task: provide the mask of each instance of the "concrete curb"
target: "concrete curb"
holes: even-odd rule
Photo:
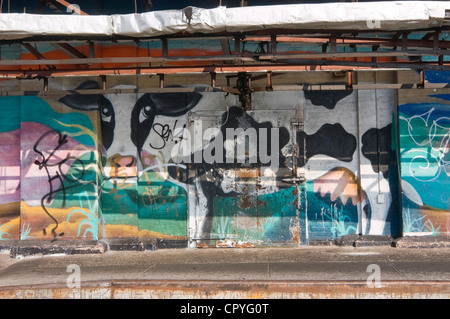
[[[450,238],[446,236],[405,236],[395,240],[394,247],[401,248],[450,248]]]
[[[17,258],[31,256],[65,254],[63,255],[86,254],[99,254],[109,251],[152,251],[157,249],[174,248],[187,248],[187,240],[142,239],[126,238],[121,239],[116,239],[92,241],[80,240],[65,240],[51,241],[45,240],[5,241],[0,244],[0,251],[9,251],[12,258]]]
[[[342,246],[365,247],[388,246],[394,246],[394,240],[391,236],[373,235],[346,235],[336,239],[334,243],[338,246]]]
[[[82,254],[96,254],[103,253],[107,251],[151,251],[159,249],[174,248],[187,248],[187,240],[142,239],[134,238],[121,238],[119,239],[113,239],[93,241],[77,240],[60,240],[52,242],[43,240],[5,241],[0,244],[0,250],[5,251],[9,251],[12,258],[23,257],[37,255],[48,255],[63,254],[67,255]],[[394,239],[390,236],[352,235],[347,235],[338,238],[332,242],[327,242],[327,245],[363,247],[373,247],[386,246],[400,248],[450,248],[450,238],[443,236],[407,236]]]
[[[48,255],[63,254],[67,255],[80,254],[91,254],[104,253],[106,249],[105,245],[100,242],[94,241],[66,241],[62,242],[36,241],[24,242],[26,241],[18,241],[16,244],[9,248],[11,257],[14,258],[31,256],[38,255]]]

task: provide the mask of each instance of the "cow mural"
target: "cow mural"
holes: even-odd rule
[[[223,232],[213,231],[218,203],[216,198],[249,201],[247,208],[255,206],[255,195],[260,201],[265,196],[295,187],[285,181],[294,175],[288,162],[294,160],[300,169],[307,167],[304,176],[307,183],[311,182],[315,193],[320,191],[321,197],[329,195],[332,203],[339,199],[344,207],[350,198],[352,206],[360,205],[364,214],[358,213],[349,216],[331,204],[329,212],[321,210],[322,218],[333,218],[336,235],[353,233],[383,234],[391,199],[386,173],[389,164],[390,126],[381,129],[371,128],[362,135],[362,156],[370,163],[374,173],[379,175],[378,187],[383,189],[375,192],[366,188],[356,176],[358,158],[355,154],[357,147],[357,135],[349,133],[352,122],[347,120],[340,123],[326,123],[331,117],[320,117],[321,121],[313,120],[317,129],[306,124],[305,130],[292,131],[286,117],[281,125],[274,124],[272,120],[258,121],[252,112],[244,112],[240,106],[232,106],[218,116],[220,121],[200,129],[200,142],[195,145],[199,138],[195,136],[196,125],[205,121],[199,120],[189,127],[188,112],[193,113],[203,97],[200,93],[127,94],[109,95],[65,96],[59,101],[71,108],[85,111],[98,110],[106,161],[103,168],[105,176],[116,185],[124,186],[137,183],[145,172],[157,172],[158,177],[186,190],[191,186],[191,192],[195,193],[195,204],[190,206],[192,232],[188,235],[195,240],[216,238],[210,234]],[[339,113],[351,114],[354,103],[340,102],[352,94],[351,90],[325,93],[321,92],[304,92],[303,101],[291,101],[295,103],[323,107],[334,114],[337,103],[342,107]],[[246,181],[239,177],[243,169],[248,175],[260,180],[260,184]],[[89,81],[80,85],[78,89],[99,88],[96,82]],[[294,146],[300,150],[294,159],[285,146]],[[295,196],[284,201],[284,207],[302,199]],[[239,145],[243,145],[244,153],[238,154]],[[302,116],[312,120],[307,110]],[[246,214],[252,216],[251,208]],[[378,153],[385,157],[380,160]],[[229,137],[229,129],[234,133]]]
[[[185,93],[102,94],[72,95],[53,97],[1,97],[2,114],[6,114],[0,135],[3,162],[0,239],[125,238],[154,238],[198,245],[256,245],[307,244],[316,240],[330,241],[348,234],[391,235],[400,232],[397,156],[395,137],[395,92],[387,90],[337,91],[261,92],[252,94],[252,109],[244,112],[237,97],[220,92],[200,93],[194,89]],[[403,178],[402,183],[403,197],[416,205],[423,205],[426,199],[411,179]],[[71,87],[79,89],[99,89],[99,83],[89,80]],[[410,124],[418,118],[405,112],[400,119]],[[114,86],[118,91],[136,87],[127,83]]]
[[[238,161],[250,169],[264,171],[266,167],[272,181],[272,187],[267,187],[269,181],[265,181],[265,193],[274,192],[279,189],[275,185],[280,176],[275,174],[279,169],[279,163],[285,163],[284,156],[279,152],[279,148],[285,146],[290,138],[286,128],[276,128],[268,121],[259,123],[243,112],[240,107],[232,106],[220,117],[222,123],[216,127],[207,127],[199,132],[201,136],[199,145],[192,145],[194,138],[187,127],[188,115],[203,97],[198,92],[190,93],[165,93],[153,94],[89,95],[82,97],[71,95],[61,98],[60,102],[73,109],[86,111],[97,110],[100,115],[102,138],[106,161],[103,169],[106,179],[118,186],[122,186],[139,183],[144,174],[151,171],[163,180],[187,189],[187,185],[194,185],[198,193],[199,206],[194,234],[194,238],[209,238],[214,216],[213,197],[233,197],[245,194],[235,189],[234,176],[229,178]],[[249,129],[255,129],[253,136],[257,145],[254,156],[255,160],[246,158],[245,153],[228,156],[230,152],[234,152],[234,146],[229,147],[228,130],[233,129],[232,138],[237,145],[245,144],[245,136]],[[98,88],[98,83],[90,81],[80,85],[78,89]],[[204,134],[209,131],[209,138],[204,139]],[[193,171],[195,176],[189,177],[189,171]]]
[[[389,184],[396,184],[387,175],[395,169],[389,170],[390,166],[396,167],[391,149],[391,126],[394,94],[388,91],[379,92],[377,97],[373,91],[362,91],[354,92],[347,90],[326,92],[318,91],[305,92],[306,106],[305,116],[306,120],[304,132],[300,132],[304,145],[305,154],[306,176],[308,180],[312,180],[316,190],[321,189],[322,195],[329,191],[332,199],[343,195],[343,205],[350,197],[353,204],[359,205],[358,224],[349,227],[356,227],[358,233],[376,235],[391,233],[385,228],[391,226],[387,223],[392,201],[392,190]],[[336,170],[337,167],[346,169]]]

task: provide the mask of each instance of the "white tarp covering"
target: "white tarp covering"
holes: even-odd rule
[[[68,15],[48,15],[20,14],[14,13],[12,14],[0,14],[0,39],[5,40],[9,40],[25,38],[32,36],[63,36],[68,35],[73,36],[77,35],[88,36],[113,35],[113,28],[110,16],[90,16]]]
[[[196,33],[241,32],[274,29],[337,30],[409,30],[442,26],[445,19],[445,11],[450,9],[450,2],[444,1],[401,1],[397,2],[335,3],[243,7],[233,8],[219,7],[212,9],[204,9],[193,7],[189,7],[183,10],[169,10],[148,12],[144,13],[106,16],[53,15],[17,14],[0,14],[0,39],[5,40],[19,39],[34,36],[110,36],[151,37],[174,34],[180,32]]]

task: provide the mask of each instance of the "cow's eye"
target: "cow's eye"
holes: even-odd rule
[[[102,121],[107,122],[111,122],[112,116],[112,111],[109,107],[105,106],[102,106],[101,111],[101,117]]]
[[[141,123],[147,119],[148,119],[151,111],[151,107],[147,105],[148,106],[143,107],[140,112],[139,117],[139,122]]]

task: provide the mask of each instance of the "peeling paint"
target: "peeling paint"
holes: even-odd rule
[[[379,288],[369,288],[366,282],[343,281],[339,282],[275,282],[271,281],[261,282],[214,282],[206,281],[186,282],[180,281],[124,282],[119,281],[108,283],[91,283],[84,285],[80,288],[70,288],[58,286],[34,287],[1,287],[0,292],[0,299],[172,299],[176,298],[189,299],[330,299],[370,299],[374,298],[393,299],[450,299],[450,283],[441,281],[437,282],[386,282]]]

